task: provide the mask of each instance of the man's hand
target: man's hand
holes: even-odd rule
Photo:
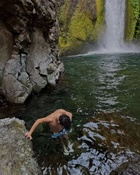
[[[32,137],[30,132],[26,132],[28,133],[25,133],[25,137],[30,140],[32,140]]]

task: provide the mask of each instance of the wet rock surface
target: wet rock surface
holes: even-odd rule
[[[32,0],[19,0],[17,1],[1,0],[0,5],[0,64],[0,88],[1,92],[5,95],[10,102],[15,103],[24,103],[28,96],[34,91],[38,92],[48,84],[55,85],[60,75],[63,70],[63,65],[59,59],[58,52],[58,46],[59,26],[56,14],[56,6],[55,1],[51,0],[52,1],[38,0],[40,1]]]
[[[34,154],[32,148],[31,142],[29,140],[25,139],[24,134],[26,130],[25,125],[24,127],[24,122],[18,119],[14,118],[11,119],[7,118],[5,119],[1,119],[0,122],[0,149],[1,147],[0,154],[0,174],[3,175],[29,175],[33,174],[35,175],[39,175],[42,173],[41,172],[35,158],[33,158]]]

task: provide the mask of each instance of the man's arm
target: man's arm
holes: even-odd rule
[[[70,117],[70,118],[72,122],[72,113],[71,113],[67,111],[66,110],[66,115]]]
[[[32,134],[38,125],[41,123],[49,122],[49,116],[47,117],[41,118],[36,120],[36,121],[31,128],[29,132],[25,133],[25,137],[30,139],[29,140],[33,139],[32,138]]]
[[[63,109],[59,109],[61,113],[66,115],[70,117],[70,118],[72,122],[72,113],[67,111]]]

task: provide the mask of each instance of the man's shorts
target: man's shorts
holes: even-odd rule
[[[57,138],[62,136],[63,135],[67,135],[70,130],[71,129],[67,129],[63,128],[60,132],[54,133],[52,134],[52,138],[56,139]]]

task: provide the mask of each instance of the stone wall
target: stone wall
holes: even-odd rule
[[[59,77],[62,70],[63,72],[63,65],[59,59],[58,52],[58,46],[59,26],[57,18],[56,9],[56,4],[54,0],[1,0],[0,3],[0,67],[0,92],[5,95],[8,101],[15,103],[24,103],[28,96],[34,91],[38,92],[48,84],[52,85],[56,85],[56,81]]]

